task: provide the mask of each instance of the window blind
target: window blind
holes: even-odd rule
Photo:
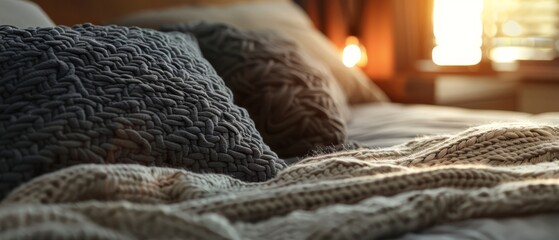
[[[517,60],[553,60],[558,56],[559,42],[559,0],[485,0],[483,14],[484,43],[485,55],[495,62],[513,62]]]

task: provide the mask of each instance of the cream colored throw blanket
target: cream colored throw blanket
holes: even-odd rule
[[[483,217],[522,216],[559,210],[559,127],[526,123],[479,126],[455,135],[420,138],[407,144],[385,149],[359,149],[310,157],[284,170],[271,180],[259,183],[247,183],[218,174],[198,174],[176,169],[127,165],[80,165],[40,177],[13,191],[0,206],[0,239],[40,238],[67,239],[337,239],[379,238],[393,236],[443,223]]]

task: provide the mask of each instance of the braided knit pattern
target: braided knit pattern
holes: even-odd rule
[[[178,33],[163,33],[151,30],[113,26],[103,27],[86,24],[73,27],[22,29],[0,25],[0,197],[19,184],[41,174],[72,165],[84,163],[133,163],[152,166],[178,167],[199,172],[211,172],[228,174],[240,179],[251,181],[262,181],[270,178],[286,165],[264,144],[246,110],[234,105],[232,95],[216,72],[202,56],[194,38],[190,35]]]
[[[302,50],[294,44],[272,31],[252,31],[240,30],[223,24],[199,23],[183,24],[162,28],[166,31],[176,31],[192,33],[197,39],[204,57],[209,61],[233,92],[235,103],[248,110],[266,144],[282,158],[301,157],[320,147],[343,144],[346,139],[345,122],[343,118],[344,108],[347,104],[345,96],[332,75],[324,69],[314,66],[312,59],[307,59]]]
[[[77,235],[82,239],[101,239],[116,236],[126,239],[312,239],[357,239],[382,238],[419,230],[438,224],[473,218],[519,216],[559,210],[559,126],[524,124],[490,125],[473,128],[456,135],[421,138],[409,143],[385,149],[361,149],[315,156],[290,166],[268,181],[256,183],[243,182],[224,175],[192,173],[184,170],[133,165],[80,165],[39,177],[14,191],[0,205],[0,239],[15,239],[24,235],[34,239],[48,238],[69,239]]]

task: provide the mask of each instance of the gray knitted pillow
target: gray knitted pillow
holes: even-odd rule
[[[264,140],[279,156],[284,158],[307,155],[312,150],[326,146],[343,144],[346,138],[345,127],[341,106],[334,98],[329,84],[336,80],[312,66],[307,60],[296,45],[270,31],[242,31],[226,25],[200,22],[163,27],[163,31],[171,31],[190,32],[196,36],[203,54],[213,66],[234,94],[236,104],[246,108],[249,112]]]
[[[264,143],[245,110],[233,104],[232,94],[207,61],[201,56],[195,39],[189,35],[178,33],[163,33],[151,30],[113,26],[103,27],[86,24],[69,28],[65,27],[22,29],[9,26],[0,26],[0,196],[17,185],[43,173],[80,163],[135,163],[144,165],[178,167],[200,172],[212,172],[228,174],[243,180],[260,181],[268,179],[286,166]]]

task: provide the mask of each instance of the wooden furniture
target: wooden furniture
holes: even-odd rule
[[[406,76],[401,79],[396,78],[391,84],[379,84],[394,102],[428,104],[476,109],[486,109],[518,111],[532,113],[539,113],[559,111],[559,77],[555,78],[550,76],[524,76],[518,73],[512,74],[484,75],[456,75],[451,74]]]

